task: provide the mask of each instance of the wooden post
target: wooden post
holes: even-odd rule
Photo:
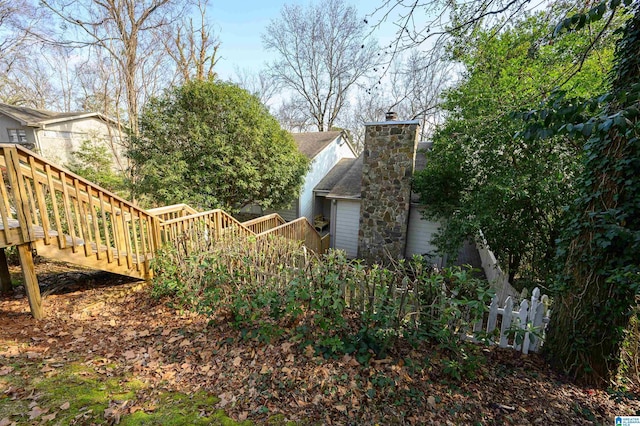
[[[28,299],[32,315],[36,319],[42,319],[44,316],[44,312],[42,306],[41,296],[37,278],[30,244],[22,244],[17,247],[23,274],[24,287],[27,294]]]
[[[11,294],[13,291],[6,255],[5,248],[1,248],[0,251],[0,293],[5,294]]]

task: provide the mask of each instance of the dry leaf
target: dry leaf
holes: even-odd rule
[[[432,408],[436,408],[436,401],[434,396],[429,396],[427,399],[427,401],[430,407]]]
[[[347,409],[345,405],[339,404],[341,405],[338,405],[334,406],[335,409],[339,411],[345,413]]]
[[[314,356],[315,354],[315,350],[312,345],[309,345],[305,347],[304,354],[308,357],[310,358]]]
[[[242,358],[238,356],[239,357],[234,358],[232,362],[233,366],[237,367],[241,365],[242,361]]]
[[[4,419],[0,419],[0,426],[9,426],[13,424],[9,418],[2,418]]]
[[[83,327],[79,327],[72,333],[73,337],[77,338],[81,337],[84,331],[84,329]]]
[[[40,369],[40,372],[45,373],[53,371],[55,371],[55,369],[51,367],[51,366],[47,364],[48,365],[44,365],[42,369]]]
[[[42,409],[38,406],[36,405],[27,413],[29,416],[29,420],[33,420],[48,412],[50,410],[46,409]]]
[[[42,416],[42,420],[45,421],[51,421],[55,419],[56,415],[56,413],[51,413],[53,414],[50,414]]]
[[[1,368],[0,369],[0,376],[4,376],[10,374],[13,370],[14,372],[14,368],[10,366],[6,366]]]
[[[175,336],[168,339],[167,343],[169,343],[170,344],[175,342],[184,338],[183,336]]]
[[[70,402],[68,401],[64,403],[59,407],[62,410],[66,410],[70,408]]]

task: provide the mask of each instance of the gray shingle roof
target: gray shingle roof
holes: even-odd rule
[[[102,118],[103,116],[98,113],[76,112],[56,112],[11,105],[0,103],[0,114],[3,114],[17,121],[26,126],[37,126],[45,122],[53,121],[62,121],[66,119],[95,116]]]
[[[351,167],[356,160],[355,158],[343,158],[336,164],[314,188],[315,191],[331,191],[335,186],[344,176]]]
[[[341,135],[341,131],[330,131],[326,132],[317,132],[295,133],[291,133],[298,147],[299,151],[311,160],[317,155],[334,140]]]
[[[363,164],[363,155],[361,154],[358,158],[353,161],[348,169],[344,173],[342,177],[326,197],[332,198],[360,198],[361,194],[361,183]]]

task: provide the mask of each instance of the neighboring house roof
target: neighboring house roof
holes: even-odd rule
[[[361,195],[361,185],[363,165],[363,155],[361,154],[357,159],[353,160],[349,168],[342,171],[342,176],[333,187],[327,196],[329,198],[343,198],[360,199]],[[419,171],[425,168],[426,164],[426,157],[424,153],[433,147],[431,142],[422,142],[418,144],[415,162],[415,171]],[[417,194],[412,193],[412,202],[416,202],[419,200]],[[327,177],[333,173],[337,166],[332,170]],[[325,181],[326,177],[318,184],[321,185]],[[317,185],[313,190],[320,190]],[[337,176],[332,176],[331,179],[335,180]]]
[[[328,192],[332,190],[336,185],[343,177],[351,167],[356,160],[356,158],[343,158],[331,169],[319,183],[315,186],[314,191],[319,192]]]
[[[338,182],[333,188],[327,196],[330,198],[355,198],[359,199],[361,196],[361,184],[363,164],[363,155],[361,154],[358,158],[354,159],[350,167],[346,171]]]
[[[298,150],[308,158],[312,160],[333,141],[341,135],[342,131],[329,131],[325,132],[317,132],[295,133],[291,133],[298,147]]]
[[[24,107],[5,104],[0,103],[0,113],[9,117],[19,122],[22,126],[33,127],[41,127],[45,125],[54,123],[94,117],[104,121],[114,123],[114,121],[100,113],[94,112],[55,112]]]

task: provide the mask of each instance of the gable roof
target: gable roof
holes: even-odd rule
[[[349,168],[342,171],[342,176],[336,184],[332,188],[327,196],[329,198],[343,198],[360,199],[362,190],[361,185],[363,166],[363,155],[361,154],[357,159],[353,160]],[[425,152],[431,148],[432,142],[419,142],[417,149],[414,170],[419,171],[425,168],[426,164],[426,159]],[[412,193],[411,202],[417,202],[419,198],[417,194]],[[319,184],[323,183],[324,179]]]
[[[355,198],[359,199],[361,196],[361,184],[363,164],[363,155],[361,154],[358,158],[354,159],[350,166],[343,175],[336,185],[332,189],[326,197],[333,198]]]
[[[328,192],[332,190],[336,185],[344,176],[349,170],[352,166],[355,161],[356,163],[356,158],[342,158],[322,179],[319,183],[315,186],[314,191],[321,192]]]
[[[69,121],[85,118],[95,117],[104,121],[113,123],[114,121],[100,113],[94,112],[56,112],[11,105],[0,103],[0,113],[9,117],[19,122],[22,126],[33,127],[40,127],[44,125],[58,122]]]
[[[326,132],[317,132],[291,133],[298,147],[298,150],[308,158],[312,160],[325,148],[333,141],[343,134],[341,131],[328,131]]]

